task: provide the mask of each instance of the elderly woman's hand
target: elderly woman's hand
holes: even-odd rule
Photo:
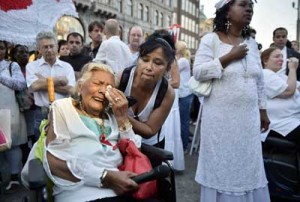
[[[109,85],[106,90],[105,95],[110,105],[115,116],[119,126],[124,124],[124,123],[128,122],[128,101],[126,97],[123,92]]]
[[[128,171],[108,171],[107,175],[103,181],[102,183],[104,186],[105,187],[113,189],[116,193],[117,195],[121,195],[130,192],[132,192],[138,189],[138,184],[130,178],[136,176],[136,174]]]

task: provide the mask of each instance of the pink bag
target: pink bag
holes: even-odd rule
[[[11,147],[12,140],[11,139],[11,129],[10,114],[10,110],[8,109],[0,109],[0,145],[0,152],[10,149]]]
[[[152,166],[148,157],[143,154],[130,139],[120,139],[118,145],[119,149],[121,152],[124,158],[123,159],[123,163],[120,167],[119,165],[119,170],[125,171],[124,170],[133,172],[137,174],[141,174],[149,171],[152,170]],[[156,183],[156,179],[152,181],[146,182],[139,185],[139,190],[132,194],[134,198],[140,200],[149,198],[156,195],[157,190]]]

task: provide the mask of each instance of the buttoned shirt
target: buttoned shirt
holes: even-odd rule
[[[67,78],[68,82],[67,86],[75,86],[75,76],[74,71],[71,65],[68,63],[62,61],[57,58],[55,62],[52,67],[45,61],[43,57],[42,58],[27,64],[26,69],[26,78],[27,86],[30,87],[34,82],[38,80],[37,74],[39,74],[46,78],[51,77],[60,77],[64,76]],[[46,91],[37,91],[33,93],[34,95],[35,104],[40,107],[47,106],[49,106],[48,92]],[[67,95],[55,92],[55,100],[63,98],[68,97]]]

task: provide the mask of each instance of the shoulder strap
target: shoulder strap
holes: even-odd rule
[[[161,84],[156,97],[153,109],[155,109],[159,107],[162,101],[163,100],[166,93],[168,89],[168,83],[167,79],[163,77],[162,80]]]
[[[125,90],[127,86],[129,79],[131,71],[135,65],[128,67],[124,69],[121,77],[118,89],[122,91],[123,92],[125,92]]]
[[[10,62],[9,67],[9,71],[11,77],[12,75],[12,63],[14,62]]]

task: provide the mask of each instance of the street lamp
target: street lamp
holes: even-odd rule
[[[298,7],[296,8],[295,2],[292,2],[292,7],[296,9],[297,9],[298,13],[297,11],[297,41],[299,41],[300,39],[300,0],[298,0]]]

